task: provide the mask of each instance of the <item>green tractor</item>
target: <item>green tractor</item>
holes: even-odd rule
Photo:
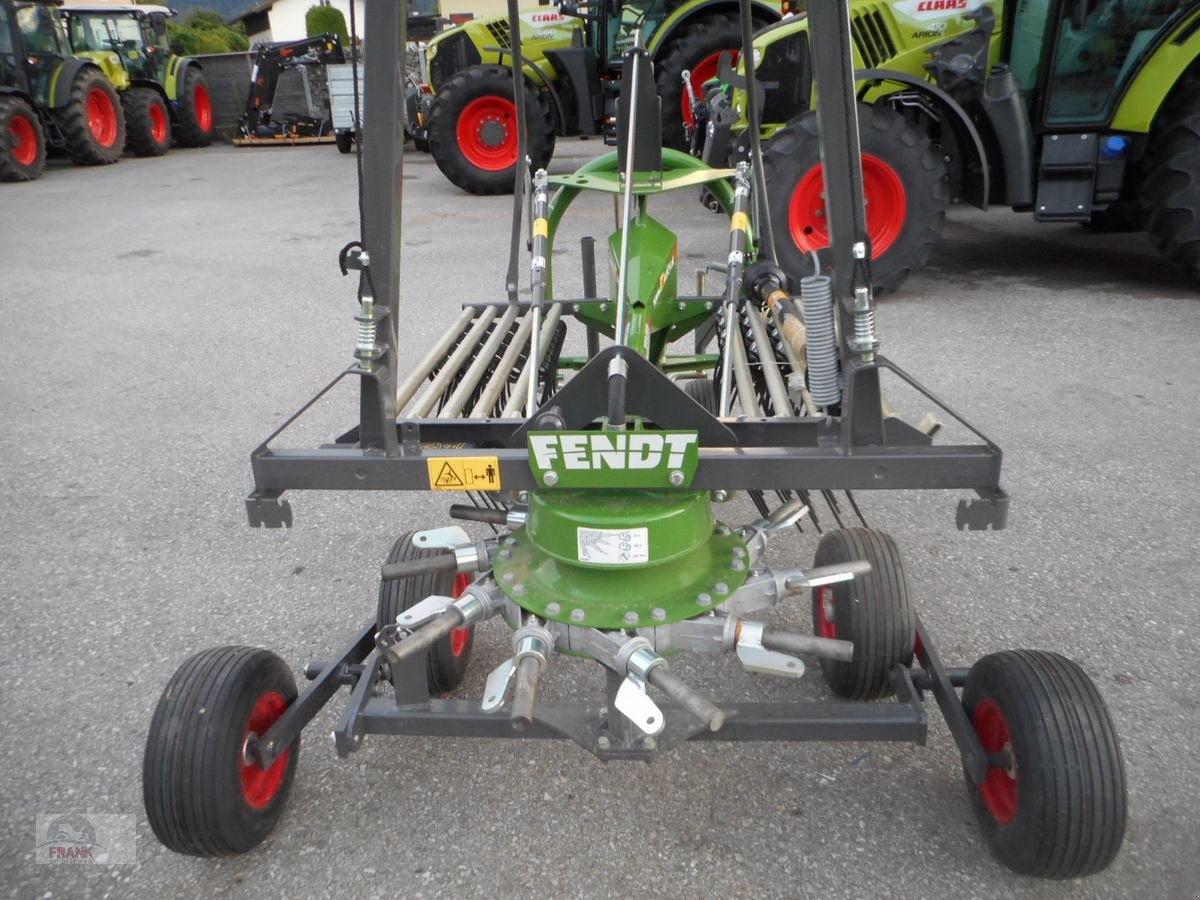
[[[1032,213],[1037,221],[1083,223],[1095,228],[1144,229],[1173,264],[1200,278],[1200,1],[1187,0],[901,0],[891,3],[851,0],[850,17],[862,128],[863,169],[875,285],[893,291],[910,273],[923,267],[940,240],[947,203],[958,198],[982,208],[993,203]],[[779,260],[791,273],[811,272],[811,253],[828,245],[807,20],[799,16],[759,34],[755,40],[757,95],[767,145],[764,162]],[[725,64],[718,89],[709,89],[706,158],[718,164],[747,154],[745,69]]]
[[[173,54],[167,37],[166,20],[175,13],[165,6],[71,4],[62,7],[70,43],[76,55],[93,59],[100,66],[121,94],[127,125],[128,149],[137,156],[159,156],[169,151],[173,135],[177,144],[190,147],[208,146],[215,132],[211,99],[201,67],[194,59]]]
[[[636,5],[618,0],[597,0],[579,5],[542,6],[519,14],[529,156],[535,169],[548,165],[558,136],[615,135],[615,101],[619,87],[623,54],[639,37],[652,56],[663,113],[663,145],[686,150],[693,124],[693,97],[701,96],[701,86],[715,75],[722,51],[736,52],[739,38],[736,0],[651,0]],[[427,143],[437,165],[452,183],[473,194],[512,192],[517,158],[516,111],[512,73],[512,40],[507,17],[476,19],[442,33],[431,42],[425,55],[430,86],[436,94],[418,115],[417,146]],[[752,15],[756,30],[780,20],[781,3],[755,0]]]
[[[0,0],[0,181],[27,181],[38,177],[44,168],[47,148],[60,150],[78,164],[104,164],[116,162],[122,153],[125,137],[125,121],[116,91],[93,61],[71,57],[58,12],[53,3]]]

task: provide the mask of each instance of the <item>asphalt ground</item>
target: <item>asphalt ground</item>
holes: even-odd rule
[[[651,764],[602,764],[570,743],[372,738],[348,761],[338,761],[326,736],[340,713],[340,697],[308,728],[288,809],[270,840],[244,858],[202,861],[165,852],[144,821],[140,762],[152,710],[171,673],[189,654],[220,643],[269,646],[298,672],[309,659],[325,658],[373,615],[378,566],[400,531],[443,524],[450,495],[295,494],[293,530],[251,531],[243,515],[251,449],[352,359],[356,286],[336,270],[337,249],[357,236],[353,161],[328,147],[238,150],[217,147],[90,170],[54,164],[38,183],[0,188],[0,811],[0,884],[10,897],[613,897],[1194,897],[1200,894],[1197,584],[1200,554],[1196,535],[1200,301],[1196,287],[1166,267],[1141,235],[1093,235],[1075,226],[1046,226],[1004,211],[953,210],[935,262],[879,311],[884,350],[1004,447],[1010,526],[1000,533],[957,533],[952,492],[859,495],[869,521],[892,532],[904,553],[918,608],[949,664],[963,665],[1004,647],[1050,648],[1076,658],[1100,686],[1123,742],[1131,812],[1124,849],[1108,871],[1080,882],[1048,883],[1014,875],[993,861],[975,825],[953,740],[932,707],[928,746],[865,744],[712,744],[683,747]],[[502,297],[509,199],[466,197],[442,178],[426,155],[405,157],[401,342],[410,361],[451,322],[462,300]],[[35,866],[35,815],[66,812],[136,815],[137,866]],[[683,661],[677,670],[714,697],[768,699],[828,696],[814,665],[800,684],[744,673],[728,660]],[[720,251],[725,229],[687,195],[662,206],[689,269]],[[312,410],[283,443],[311,447],[354,423],[355,395],[347,389]],[[596,201],[558,242],[559,290],[578,290],[573,236],[608,233],[612,212]],[[542,696],[598,698],[602,682],[591,663],[556,658]],[[463,696],[479,696],[485,674],[507,656],[508,631],[497,621],[481,627]],[[802,564],[812,559],[814,535],[782,539],[775,556]],[[602,147],[564,140],[554,167],[567,172]],[[807,629],[806,600],[772,614],[782,626]],[[745,501],[720,511],[733,524],[752,517]]]

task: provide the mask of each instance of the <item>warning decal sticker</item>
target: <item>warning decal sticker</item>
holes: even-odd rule
[[[432,457],[427,460],[430,489],[444,491],[501,491],[501,479],[498,458],[494,456],[478,457]]]

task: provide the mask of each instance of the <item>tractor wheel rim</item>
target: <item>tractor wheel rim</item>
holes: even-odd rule
[[[986,753],[1008,753],[1012,762],[1008,770],[994,765],[989,767],[984,781],[978,786],[986,808],[994,820],[1002,825],[1009,825],[1015,817],[1018,799],[1015,756],[1013,752],[1010,732],[1003,711],[993,700],[983,699],[976,707],[972,717],[972,723]]]
[[[715,77],[718,70],[721,52],[731,52],[732,64],[735,68],[739,58],[738,52],[732,48],[728,51],[719,51],[703,59],[691,69],[690,82],[692,89],[697,100],[704,100],[703,86],[705,82]],[[694,125],[695,119],[686,86],[681,99],[682,118],[685,125],[690,128]]]
[[[452,655],[456,657],[461,657],[465,651],[470,640],[471,634],[471,628],[457,628],[450,633],[450,647]],[[464,573],[458,573],[455,578],[451,596],[455,599],[460,597],[470,583],[470,577]]]
[[[836,639],[837,631],[835,618],[834,597],[833,588],[829,586],[818,587],[816,600],[817,610],[817,620],[819,636],[823,638]]]
[[[195,87],[193,101],[196,120],[200,130],[206,133],[212,129],[212,107],[209,94],[205,85],[198,83]]]
[[[259,810],[269,805],[279,792],[285,776],[291,751],[290,747],[282,752],[271,766],[265,770],[255,763],[247,763],[244,758],[240,760],[240,780],[243,799],[252,809]],[[277,691],[267,691],[260,696],[251,712],[244,731],[243,747],[252,734],[261,737],[282,714],[288,705],[286,698]]]
[[[113,146],[116,140],[118,129],[115,107],[110,97],[102,88],[96,87],[89,92],[86,101],[86,112],[89,131],[96,143],[105,148]]]
[[[517,160],[516,110],[514,102],[502,97],[491,96],[479,98],[468,104],[458,119],[456,134],[460,149],[469,162],[478,168],[488,171],[502,171],[514,165]]]
[[[151,127],[151,132],[153,139],[156,143],[162,144],[167,140],[168,134],[168,129],[167,118],[162,108],[159,104],[156,103],[151,105],[149,114]]]
[[[11,154],[16,163],[22,166],[31,166],[36,161],[38,149],[36,133],[32,124],[25,116],[17,115],[9,122],[10,142],[10,148]]]
[[[892,166],[876,156],[863,153],[862,162],[864,195],[866,199],[867,227],[872,246],[872,259],[877,259],[889,250],[903,231],[907,212],[907,197],[903,182]],[[829,239],[822,165],[818,163],[802,178],[793,192],[788,209],[789,232],[796,246],[804,253],[829,247]]]

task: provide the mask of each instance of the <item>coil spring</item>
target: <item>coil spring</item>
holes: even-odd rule
[[[872,346],[876,343],[875,330],[875,313],[873,309],[855,313],[855,339],[862,346]]]
[[[831,278],[823,275],[808,276],[801,280],[801,297],[806,335],[809,389],[816,405],[825,407],[840,403],[840,389],[838,381],[838,351],[834,323],[834,310]]]

